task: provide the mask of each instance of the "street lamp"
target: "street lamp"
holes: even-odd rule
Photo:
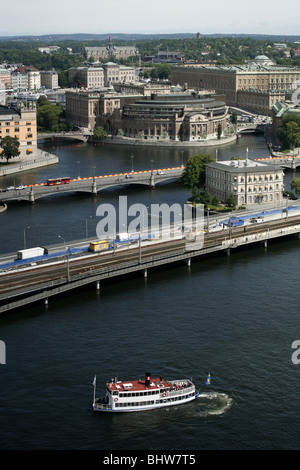
[[[58,235],[58,237],[62,239],[64,243],[65,256],[67,259],[67,281],[70,282],[70,278],[69,261],[69,255],[67,253],[67,249],[66,245],[65,240],[62,236]]]
[[[23,234],[24,242],[24,249],[26,249],[26,228],[24,228],[24,236]],[[27,229],[31,228],[29,226],[28,225]]]
[[[85,219],[86,221],[86,238],[88,238],[88,219],[91,219],[92,217],[93,216],[88,216],[90,217]]]
[[[130,156],[131,160],[131,167],[132,167],[131,171],[133,174],[133,162],[134,156],[132,155]]]

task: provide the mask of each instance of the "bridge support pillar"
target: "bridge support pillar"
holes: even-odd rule
[[[151,188],[155,188],[155,181],[153,172],[151,173],[150,182],[150,186]]]
[[[29,201],[32,203],[36,202],[35,201],[33,188],[31,185],[29,196]]]
[[[92,185],[92,194],[97,195],[97,187],[96,182],[94,177]]]

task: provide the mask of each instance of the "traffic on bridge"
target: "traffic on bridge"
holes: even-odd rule
[[[36,199],[50,195],[69,192],[88,192],[94,194],[103,189],[115,186],[128,185],[144,185],[154,187],[156,183],[175,180],[180,177],[185,167],[180,165],[179,167],[150,170],[133,171],[125,173],[120,173],[71,179],[73,178],[65,176],[58,178],[49,179],[45,182],[31,185],[20,185],[16,187],[12,186],[1,189],[1,198],[3,202],[14,201],[26,201],[35,202]]]

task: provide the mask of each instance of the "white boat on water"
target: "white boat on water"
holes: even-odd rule
[[[93,411],[110,412],[125,412],[142,411],[183,404],[192,401],[198,397],[199,393],[190,379],[176,380],[166,380],[161,377],[157,378],[152,378],[148,372],[143,380],[125,381],[119,381],[116,379],[112,379],[111,382],[106,384],[106,393],[103,399],[96,398],[96,375],[93,382],[94,388],[94,395],[92,407]]]

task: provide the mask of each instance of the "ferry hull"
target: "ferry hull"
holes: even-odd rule
[[[187,398],[183,400],[176,400],[158,404],[150,405],[152,406],[128,407],[112,408],[105,405],[98,404],[93,402],[92,408],[94,412],[98,412],[119,413],[133,412],[144,411],[149,411],[157,409],[166,408],[173,406],[183,405],[192,401],[193,401],[199,397],[199,393],[200,392],[196,391],[194,396]]]

